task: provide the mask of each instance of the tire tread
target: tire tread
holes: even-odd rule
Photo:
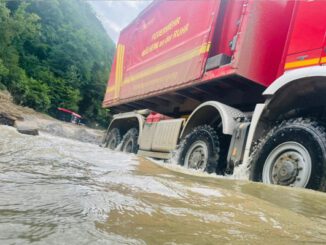
[[[275,126],[263,137],[254,143],[249,159],[249,164],[248,168],[250,168],[250,179],[256,181],[261,181],[257,176],[256,170],[257,166],[257,161],[260,155],[260,153],[263,147],[269,140],[272,136],[276,134],[280,129],[295,126],[304,128],[312,133],[318,141],[324,151],[324,155],[323,158],[326,159],[326,130],[324,125],[312,118],[306,118],[300,117],[298,118],[294,118],[283,121]],[[326,183],[325,174],[323,176],[316,178],[313,182],[314,189],[318,189],[324,191],[326,190]],[[323,173],[326,173],[326,163],[324,162],[322,167]]]

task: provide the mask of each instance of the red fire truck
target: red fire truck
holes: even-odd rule
[[[187,167],[220,174],[229,174],[240,168],[247,172],[251,180],[287,186],[303,187],[322,190],[326,189],[326,66],[326,0],[275,0],[271,1],[251,0],[229,0],[177,1],[159,0],[152,3],[128,26],[121,32],[103,105],[116,113],[103,140],[105,146],[114,149],[120,144],[121,150],[155,158],[168,159],[176,151],[179,164]]]

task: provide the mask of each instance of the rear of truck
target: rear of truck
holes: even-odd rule
[[[322,64],[326,63],[325,56],[326,3],[322,1],[296,1],[280,0],[274,1],[242,0],[173,1],[162,0],[154,2],[139,15],[137,19],[121,32],[103,105],[115,114],[102,144],[114,149],[118,144],[120,150],[162,159],[170,159],[177,151],[176,158],[178,163],[187,167],[220,174],[231,173],[235,170],[235,174],[242,176],[250,170],[250,176],[252,180],[275,184],[322,189],[326,182],[326,143],[325,139],[326,131],[322,125],[325,117],[326,71]]]
[[[174,1],[154,1],[144,12],[139,15],[137,19],[121,32],[117,47],[116,55],[112,69],[104,102],[104,107],[113,107],[118,105],[123,105],[132,109],[132,105],[138,108],[143,107],[148,107],[146,102],[150,105],[151,101],[144,100],[144,98],[157,97],[158,94],[165,94],[182,87],[189,86],[193,80],[198,79],[202,76],[210,47],[220,3],[219,1],[194,1],[190,2]],[[145,102],[139,105],[137,101]],[[116,110],[120,111],[121,106]]]
[[[115,112],[123,112],[146,108],[171,116],[178,117],[190,113],[200,104],[209,100],[217,100],[240,109],[253,109],[255,103],[262,100],[261,91],[277,77],[292,10],[290,1],[264,1],[242,0],[233,1],[221,0],[195,1],[155,1],[146,9],[127,27],[121,32],[113,65],[103,105]],[[232,91],[232,96],[225,96],[225,90]]]

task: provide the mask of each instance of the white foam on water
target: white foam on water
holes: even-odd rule
[[[249,180],[249,167],[247,163],[244,163],[234,168],[233,174],[231,175],[232,179],[243,180]]]
[[[240,180],[248,180],[248,178],[246,178],[247,174],[239,175],[218,175],[215,173],[210,173],[199,170],[188,168],[185,167],[178,164],[174,161],[171,162],[170,160],[166,161],[167,160],[159,160],[148,157],[146,157],[146,159],[158,165],[170,170],[177,172],[183,173],[189,175],[201,177],[205,177],[212,178],[221,179]]]
[[[242,164],[234,168],[233,174],[229,175],[228,174],[224,175],[218,175],[215,173],[211,173],[203,172],[202,170],[198,170],[182,167],[178,162],[181,150],[183,149],[183,142],[181,142],[177,149],[171,152],[172,157],[170,159],[166,160],[159,160],[148,157],[146,158],[149,160],[166,168],[176,171],[184,173],[198,176],[209,177],[213,177],[229,179],[240,180],[249,180],[249,171],[248,164]]]
[[[210,197],[223,197],[224,195],[220,192],[218,190],[201,187],[190,187],[192,188],[188,188],[193,192],[198,193],[198,194]]]
[[[115,151],[121,151],[122,146],[123,142],[122,140],[117,146],[115,149]]]

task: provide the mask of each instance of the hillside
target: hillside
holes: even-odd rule
[[[41,112],[45,112],[53,115],[58,107],[63,107],[75,111],[84,116],[89,124],[97,123],[105,126],[108,120],[106,111],[101,108],[102,101],[115,47],[112,41],[106,34],[104,29],[87,2],[75,0],[53,0],[49,1],[43,0],[18,1],[0,0],[0,85],[0,89],[9,91],[17,104],[27,106]]]

